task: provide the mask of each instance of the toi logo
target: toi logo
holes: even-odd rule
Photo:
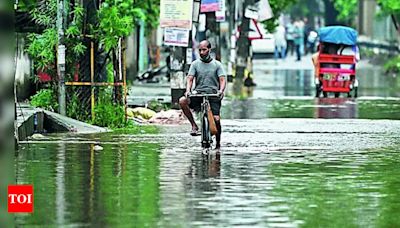
[[[11,213],[32,213],[33,211],[33,186],[31,185],[9,185],[8,188],[8,212]]]

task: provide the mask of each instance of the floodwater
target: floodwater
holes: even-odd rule
[[[334,118],[367,119],[391,119],[396,120],[400,119],[400,78],[384,75],[381,69],[361,69],[357,71],[357,76],[359,80],[358,98],[347,98],[347,94],[343,94],[338,98],[334,98],[332,93],[329,98],[314,98],[315,94],[315,88],[313,78],[313,72],[310,70],[261,70],[259,69],[255,71],[255,81],[258,86],[251,88],[244,88],[241,95],[237,98],[228,97],[224,100],[225,104],[222,109],[222,116],[226,119],[252,119],[275,118]]]
[[[265,119],[261,120],[225,120],[222,148],[219,152],[211,151],[209,155],[203,155],[199,138],[188,135],[189,125],[163,127],[161,134],[133,136],[128,134],[105,133],[98,135],[54,135],[38,140],[23,143],[16,157],[16,179],[18,184],[29,183],[34,185],[34,213],[17,215],[16,225],[59,226],[152,227],[230,227],[245,226],[268,227],[307,227],[311,226],[328,227],[363,227],[367,226],[392,227],[400,226],[398,215],[400,208],[400,169],[400,122],[390,120],[334,120],[292,119]],[[95,150],[100,145],[104,150]]]
[[[245,91],[240,99],[226,98],[222,109],[223,121],[222,150],[203,155],[199,137],[189,137],[189,125],[163,126],[159,135],[136,135],[109,133],[89,135],[54,134],[22,143],[15,159],[17,184],[34,184],[34,214],[16,214],[15,226],[171,227],[384,227],[399,227],[400,193],[400,119],[399,83],[396,78],[383,81],[378,71],[370,71],[360,83],[359,99],[339,98],[313,99],[312,71],[266,71],[256,79],[258,85],[251,91]]]

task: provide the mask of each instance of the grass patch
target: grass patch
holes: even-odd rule
[[[129,119],[126,125],[126,126],[119,128],[110,128],[112,129],[114,133],[125,134],[156,134],[160,133],[160,129],[156,126],[152,125],[141,125],[137,124],[130,120]]]

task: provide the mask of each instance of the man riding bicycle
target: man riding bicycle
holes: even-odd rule
[[[218,132],[216,135],[216,148],[220,149],[221,130],[220,115],[221,101],[224,95],[226,83],[225,75],[226,75],[221,63],[210,56],[211,45],[209,41],[203,40],[199,45],[199,49],[200,59],[195,60],[190,67],[187,78],[187,83],[185,95],[179,99],[179,103],[183,112],[190,122],[192,126],[192,129],[190,133],[193,136],[198,135],[199,128],[194,120],[192,113],[190,109],[194,109],[196,111],[200,111],[202,99],[198,97],[189,98],[188,96],[191,92],[194,79],[195,79],[195,86],[194,90],[198,93],[211,94],[219,94],[219,98],[215,99],[210,99],[210,105]]]

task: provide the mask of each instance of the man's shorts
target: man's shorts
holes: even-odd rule
[[[213,115],[219,116],[220,115],[221,103],[221,99],[217,98],[209,98],[209,100],[211,108]],[[201,106],[203,99],[202,97],[193,97],[189,98],[189,107],[195,111],[196,112],[202,111],[201,110]]]

